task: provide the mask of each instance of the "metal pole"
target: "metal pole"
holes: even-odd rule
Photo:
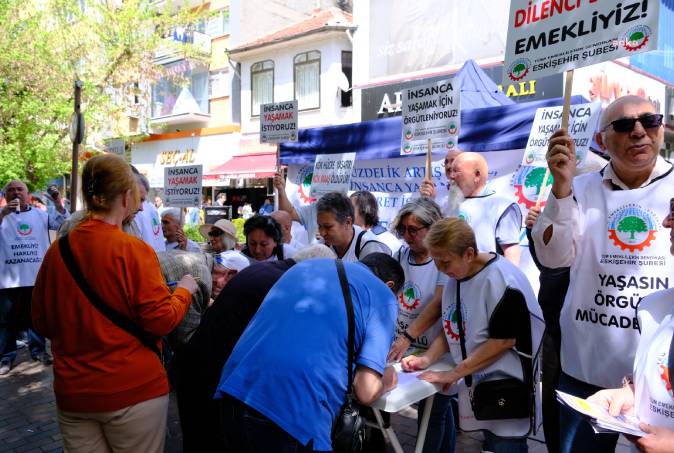
[[[71,213],[74,213],[77,209],[78,176],[79,145],[84,131],[79,130],[81,123],[78,118],[81,114],[81,94],[83,83],[79,80],[77,80],[74,85],[74,112],[77,116],[78,120],[76,139],[73,141],[71,175],[71,184],[70,199]]]

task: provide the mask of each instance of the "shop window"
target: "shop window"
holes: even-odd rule
[[[251,116],[259,116],[260,112],[260,105],[274,102],[274,62],[270,60],[254,63],[251,68]]]
[[[223,97],[231,95],[231,87],[228,70],[221,70],[215,71],[210,73],[209,88],[209,97],[210,99]]]
[[[309,51],[295,56],[294,61],[294,88],[295,98],[298,102],[298,109],[302,110],[320,108],[320,61],[321,55],[319,51]]]
[[[165,74],[152,88],[152,118],[188,113],[209,114],[208,91],[209,73],[207,67],[201,63],[182,60],[164,66]]]
[[[349,87],[352,87],[352,51],[342,51],[341,61],[342,63],[342,71],[346,78],[348,82]],[[350,89],[347,91],[341,91],[341,107],[347,107],[352,106],[352,90]]]

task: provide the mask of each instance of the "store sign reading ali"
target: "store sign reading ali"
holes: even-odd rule
[[[160,152],[159,157],[159,165],[166,165],[189,164],[195,162],[194,149],[190,148],[183,151],[182,150],[166,151]]]

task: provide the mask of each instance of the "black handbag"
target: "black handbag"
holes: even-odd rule
[[[531,360],[523,358],[522,355],[518,354],[522,365],[524,381],[514,378],[501,379],[479,382],[470,392],[471,407],[476,420],[494,420],[528,418],[533,414],[534,392],[531,365]],[[460,298],[460,282],[456,281],[456,292],[457,316],[461,350],[463,361],[467,357]],[[463,379],[467,387],[472,387],[472,376],[468,375]]]
[[[355,337],[355,323],[353,305],[344,268],[342,261],[338,259],[336,263],[339,278],[346,307],[348,323],[348,382],[345,401],[333,423],[331,435],[333,453],[358,453],[363,450],[365,434],[365,423],[360,413],[360,406],[353,393],[353,372]]]

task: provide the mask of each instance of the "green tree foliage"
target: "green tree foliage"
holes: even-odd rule
[[[125,100],[129,95],[137,95],[161,75],[162,68],[154,64],[155,51],[168,45],[190,57],[196,55],[192,46],[168,42],[162,37],[175,27],[195,23],[207,15],[204,11],[148,0],[1,0],[0,5],[0,22],[4,25],[0,37],[0,161],[0,184],[14,178],[24,180],[31,189],[42,188],[47,181],[69,170],[71,146],[68,136],[68,127],[73,105],[73,83],[77,78],[84,82],[82,105],[87,125],[88,145],[102,147],[102,140],[91,140],[112,127],[111,123],[127,106]],[[162,10],[158,12],[156,4],[162,4]]]
[[[640,232],[647,232],[648,230],[647,226],[643,219],[636,216],[627,216],[620,221],[618,225],[618,232],[626,232],[630,233],[630,240],[635,240],[635,233]]]

